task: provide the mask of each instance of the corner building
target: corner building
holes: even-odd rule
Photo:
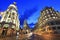
[[[0,12],[0,14],[2,18],[0,20],[0,28],[3,28],[4,31],[4,29],[9,30],[6,32],[5,33],[11,33],[9,31],[11,31],[11,29],[18,31],[19,31],[20,22],[19,22],[17,9],[16,3],[15,2],[12,4],[10,4],[7,10],[3,12]],[[3,32],[2,33],[4,34]]]
[[[38,29],[39,27],[38,31],[39,30],[41,34],[50,33],[51,33],[55,34],[56,32],[56,34],[59,33],[60,33],[60,14],[57,10],[56,12],[52,7],[46,7],[41,11],[41,15],[38,20],[38,26],[39,24]]]

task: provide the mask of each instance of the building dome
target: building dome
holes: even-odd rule
[[[9,4],[11,5],[7,8],[11,9],[14,8],[16,10],[17,10],[16,3],[15,1],[13,4]]]

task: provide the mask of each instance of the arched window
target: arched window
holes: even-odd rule
[[[4,24],[4,26],[2,27],[8,28],[9,26],[9,24]]]

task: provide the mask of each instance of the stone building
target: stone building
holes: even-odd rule
[[[60,33],[60,14],[57,10],[56,12],[52,7],[45,7],[41,12],[40,16],[38,20],[38,27],[37,32],[38,30],[41,34],[50,33]]]
[[[3,29],[2,34],[3,34],[6,35],[7,33],[7,35],[13,33],[11,32],[16,33],[17,30],[18,32],[20,24],[18,17],[17,7],[15,2],[12,4],[10,4],[7,10],[3,12],[0,12],[0,16],[2,17],[0,20],[0,28],[2,28]],[[3,33],[5,32],[5,34]]]

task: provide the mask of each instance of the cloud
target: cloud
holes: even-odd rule
[[[21,15],[20,19],[19,17],[20,23],[22,26],[24,21],[26,19],[27,19],[32,15],[38,10],[37,7],[34,7],[34,8],[26,10],[25,10],[23,15]]]

